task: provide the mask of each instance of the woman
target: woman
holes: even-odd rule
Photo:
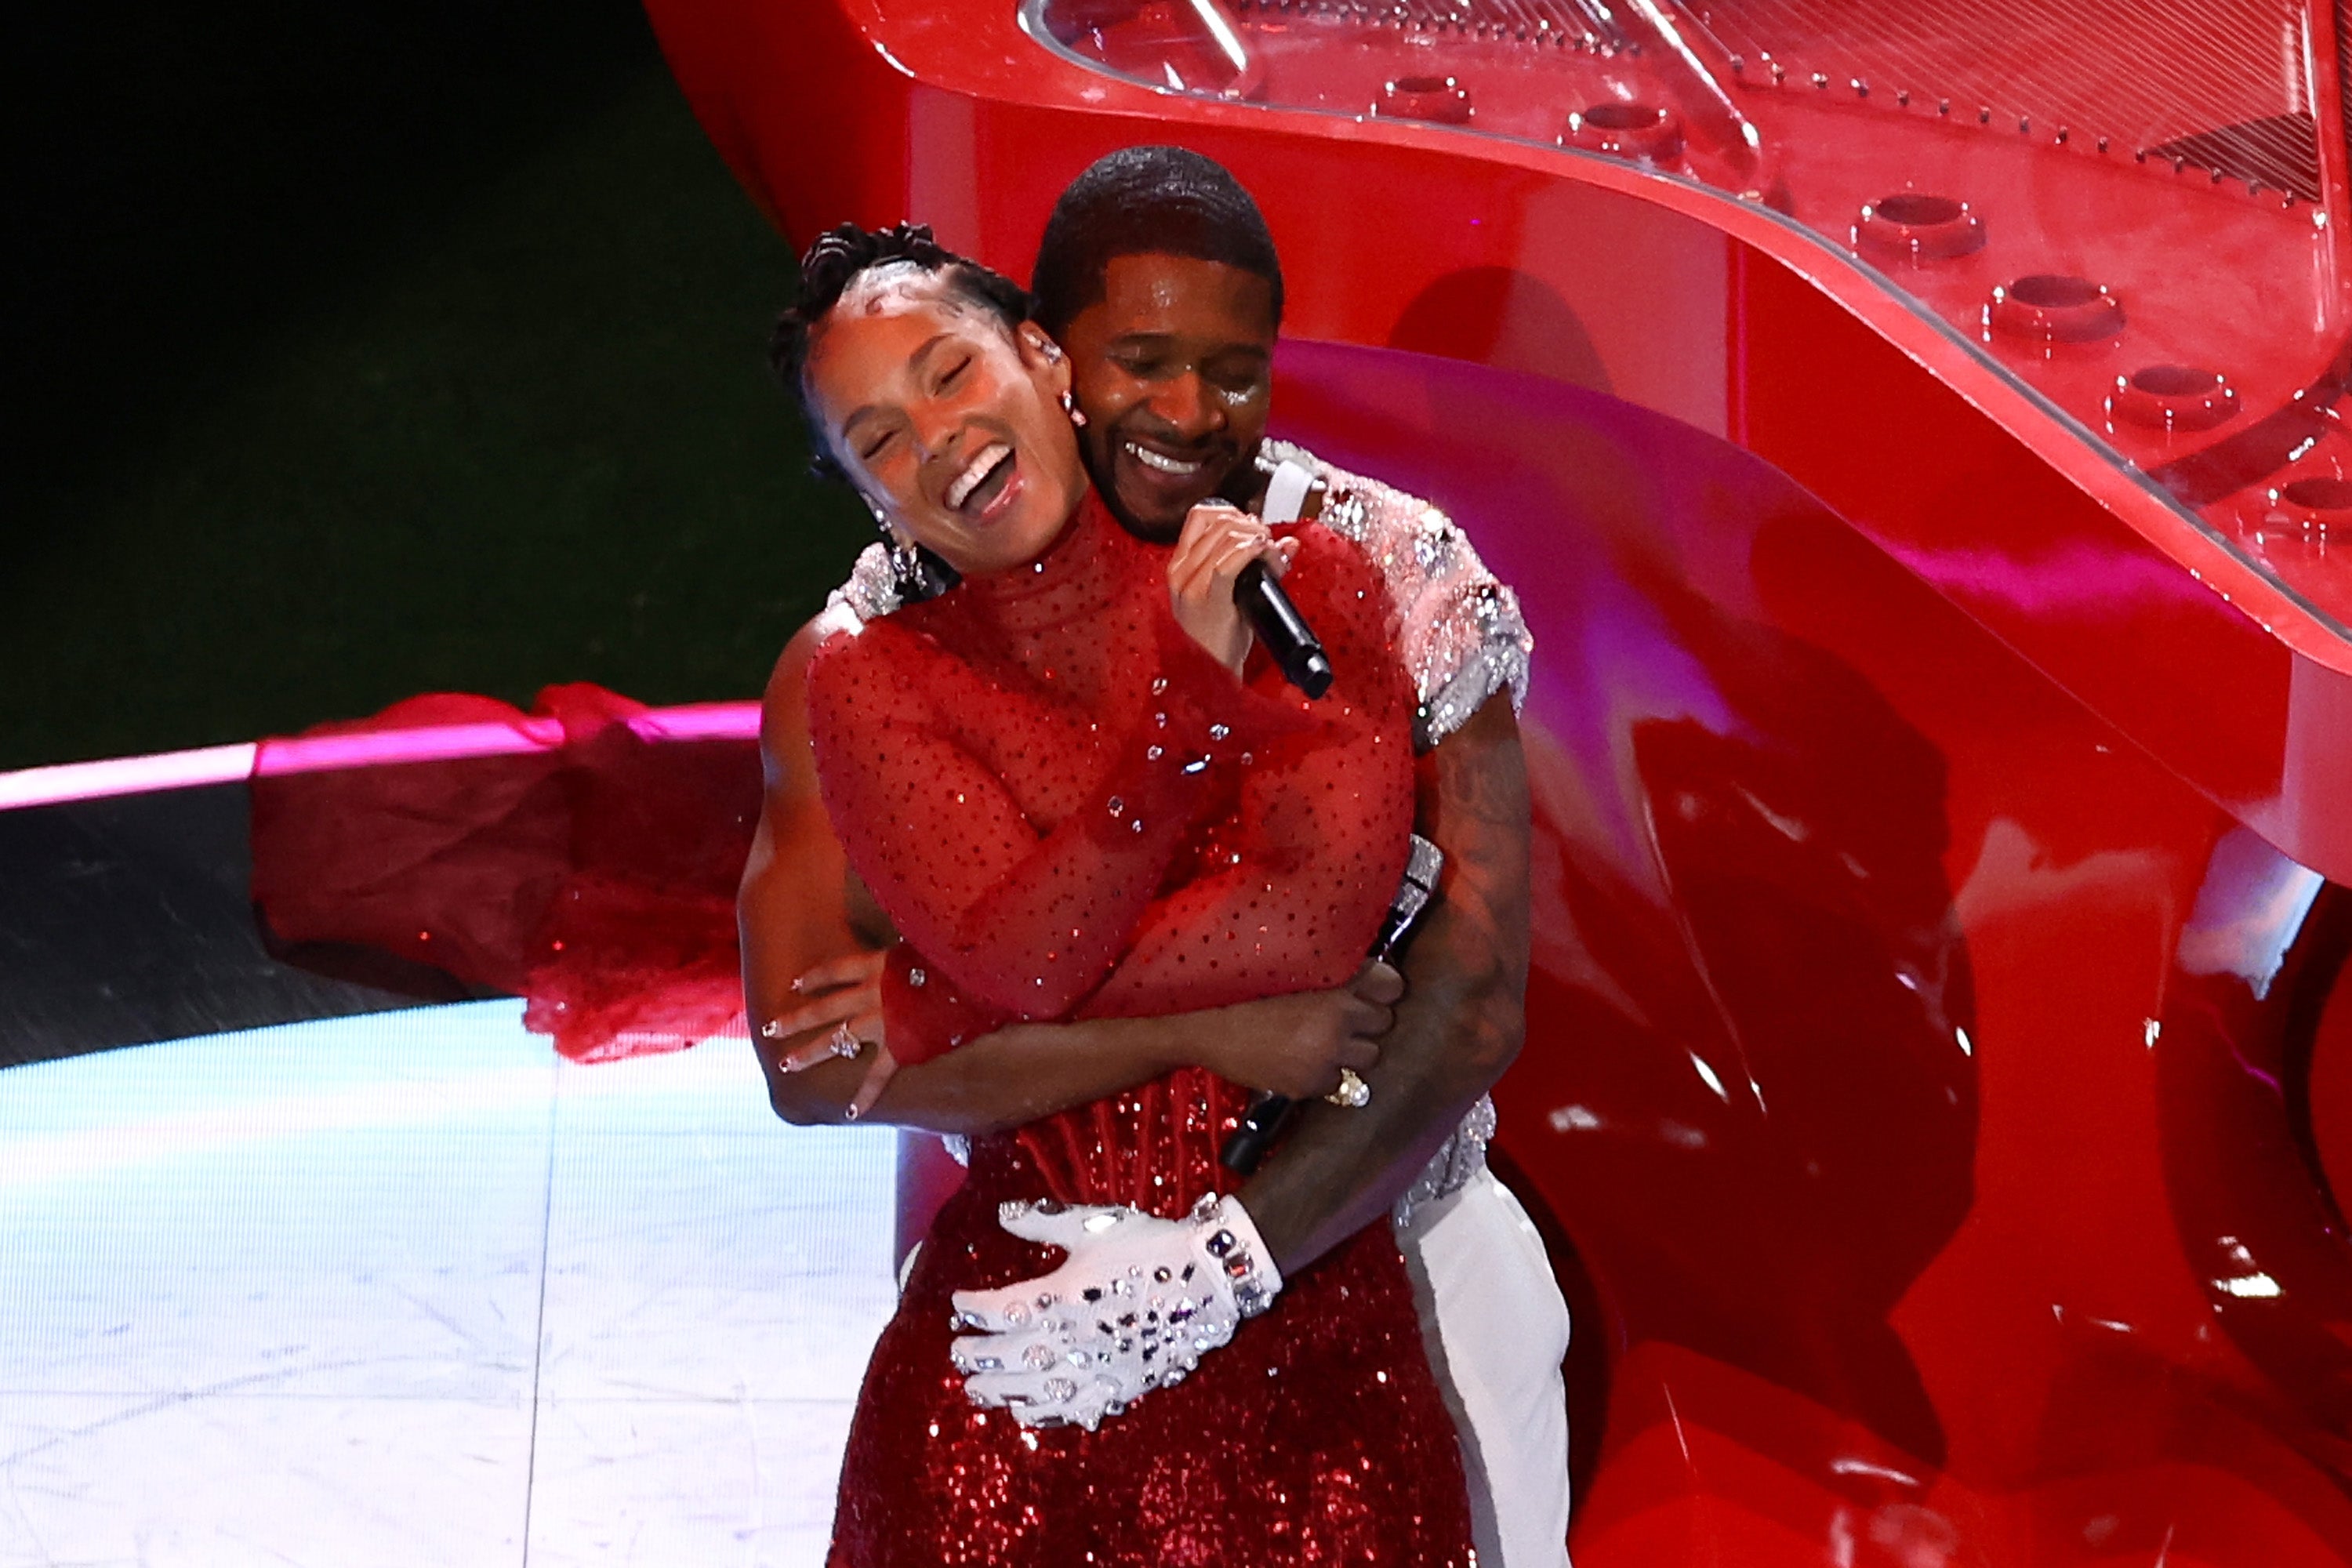
[[[907,1064],[884,1100],[921,1094],[925,1056],[1019,1018],[1146,1017],[1342,984],[1357,968],[1396,887],[1411,819],[1410,689],[1389,647],[1386,601],[1361,554],[1312,526],[1281,539],[1231,508],[1199,509],[1171,552],[1129,538],[1087,489],[1067,408],[1068,366],[1021,310],[1019,291],[903,228],[877,237],[845,226],[812,247],[782,343],[818,440],[906,551],[929,550],[962,576],[960,587],[822,646],[808,670],[810,727],[826,806],[854,867],[902,935],[884,986],[893,1047]],[[1179,1048],[1057,1064],[1045,1116],[973,1144],[971,1179],[939,1217],[870,1364],[844,1468],[835,1563],[1466,1562],[1469,1527],[1458,1459],[1389,1226],[1374,1224],[1297,1280],[1282,1281],[1216,1163],[1217,1146],[1262,1074],[1202,1030]],[[1119,1314],[1118,1364],[1072,1364],[1048,1411],[977,1408],[966,1396],[987,1397],[985,1340],[951,1344],[955,1328],[1020,1325],[1031,1302],[950,1321],[951,1300],[1041,1273],[1046,1237],[1076,1238],[1077,1226],[1125,1237],[1137,1261],[1116,1300],[1036,1298],[1036,1314]],[[1235,575],[1269,557],[1326,641],[1339,681],[1309,706],[1257,657],[1232,600]],[[1037,1107],[1035,1083],[1004,1086],[1008,1100]]]

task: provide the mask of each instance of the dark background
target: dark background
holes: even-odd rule
[[[10,273],[0,340],[9,393],[0,441],[0,767],[242,740],[366,712],[422,690],[478,690],[525,704],[544,683],[591,679],[654,703],[756,695],[778,648],[845,569],[866,526],[849,498],[808,480],[797,417],[761,360],[767,326],[788,296],[793,258],[709,147],[668,75],[642,13],[625,0],[252,0],[192,8],[144,3],[69,7],[12,26]]]

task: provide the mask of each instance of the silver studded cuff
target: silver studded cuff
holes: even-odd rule
[[[1226,1281],[1239,1316],[1245,1319],[1265,1311],[1284,1284],[1279,1271],[1248,1213],[1235,1195],[1203,1194],[1192,1212],[1192,1246],[1202,1260]]]
[[[1457,1128],[1392,1207],[1392,1222],[1399,1230],[1411,1226],[1419,1207],[1456,1193],[1486,1167],[1486,1151],[1494,1135],[1497,1120],[1491,1098],[1482,1095]]]

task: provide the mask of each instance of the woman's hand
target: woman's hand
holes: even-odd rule
[[[836,1058],[859,1057],[872,1047],[864,1079],[845,1111],[845,1120],[856,1121],[874,1105],[898,1068],[886,1044],[879,983],[888,956],[884,952],[861,952],[814,966],[793,981],[793,990],[811,998],[799,1007],[768,1021],[761,1029],[764,1039],[782,1043],[774,1062],[785,1075],[807,1071]]]
[[[1251,562],[1263,558],[1278,577],[1299,548],[1296,539],[1275,540],[1264,521],[1220,500],[1195,505],[1189,514],[1167,568],[1171,605],[1177,621],[1204,649],[1238,677],[1251,647],[1252,634],[1234,602],[1234,581]]]
[[[1378,963],[1368,965],[1345,988],[1301,993],[1229,1006],[1189,1021],[1199,1047],[1196,1063],[1238,1084],[1301,1100],[1326,1095],[1338,1088],[1342,1067],[1362,1073],[1375,1066],[1381,1054],[1377,1040],[1393,1023],[1393,1005],[1403,996],[1403,981],[1396,969]]]

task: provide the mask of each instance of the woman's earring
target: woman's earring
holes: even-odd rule
[[[880,507],[869,500],[867,505],[896,576],[903,582],[909,578],[915,569],[917,546],[909,541],[903,540],[891,527]]]
[[[911,540],[901,539],[886,525],[881,530],[884,543],[891,563],[894,575],[902,585],[918,581],[920,569],[919,548]]]
[[[1075,427],[1083,427],[1088,423],[1083,412],[1076,407],[1072,393],[1066,390],[1060,396],[1061,404]]]
[[[909,539],[902,539],[890,527],[879,507],[868,502],[887,552],[898,594],[902,601],[911,603],[935,597],[958,584],[961,576],[945,560]]]

